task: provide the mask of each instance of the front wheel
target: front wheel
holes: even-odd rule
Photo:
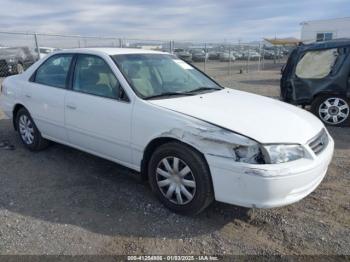
[[[316,98],[313,102],[311,106],[311,111],[322,120],[325,124],[335,126],[350,126],[350,102],[347,98],[337,95],[324,95]]]
[[[171,142],[160,146],[153,154],[149,163],[148,170],[149,180],[152,190],[163,204],[172,211],[185,215],[194,215],[199,213],[205,209],[214,199],[210,173],[204,158],[197,152],[191,148],[183,144],[175,142]]]

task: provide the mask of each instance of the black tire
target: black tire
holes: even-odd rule
[[[22,108],[18,110],[15,120],[16,118],[16,127],[20,138],[25,147],[29,149],[31,151],[40,151],[46,148],[50,143],[50,142],[42,137],[40,132],[36,126],[32,118],[29,113],[25,108]],[[28,119],[30,124],[27,126],[33,130],[31,142],[30,140],[24,138],[26,137],[23,134],[20,122],[22,120],[23,122],[23,119]]]
[[[166,207],[175,212],[184,215],[195,215],[199,213],[212,203],[214,197],[210,171],[204,158],[197,152],[190,147],[180,143],[175,142],[171,142],[158,147],[151,157],[148,167],[148,173],[150,185],[152,190],[159,199]],[[162,160],[167,157],[172,158],[170,157],[178,158],[182,164],[186,164],[190,169],[192,171],[182,178],[187,180],[187,176],[194,177],[195,187],[194,191],[192,191],[193,197],[188,203],[180,204],[174,203],[165,196],[157,182],[158,177],[157,170]],[[188,200],[182,191],[180,193],[184,199]],[[163,191],[169,190],[170,185]],[[177,195],[175,190],[173,194]]]
[[[320,118],[323,123],[330,126],[338,126],[336,127],[345,126],[350,126],[350,114],[349,110],[350,106],[350,99],[340,95],[321,95],[317,97],[316,97],[312,103],[311,106],[311,112],[319,118]],[[334,116],[330,114],[332,113],[336,114],[336,112],[339,112],[339,107],[334,107],[333,104],[335,103],[335,99],[339,99],[341,105],[343,105],[343,103],[347,104],[347,109],[342,109],[341,112],[348,116],[346,117],[340,117],[336,119],[340,119],[339,120],[338,122],[334,122],[332,118]],[[333,107],[328,110],[327,109],[325,104],[324,103],[328,100]],[[331,115],[332,116],[332,117],[326,120],[326,118],[327,114]],[[326,113],[324,112],[322,113],[319,111],[323,109],[330,113]]]

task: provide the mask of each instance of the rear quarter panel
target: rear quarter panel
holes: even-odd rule
[[[12,118],[12,114],[14,107],[17,103],[21,103],[22,105],[21,94],[21,90],[23,85],[24,85],[23,81],[20,76],[16,75],[17,76],[10,76],[4,79],[2,84],[3,86],[3,92],[0,97],[0,106],[6,115],[7,117]]]

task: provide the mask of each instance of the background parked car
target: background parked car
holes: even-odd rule
[[[265,60],[266,59],[270,60],[275,59],[279,59],[283,58],[283,53],[280,51],[276,51],[276,52],[272,50],[264,50],[263,55]]]
[[[188,62],[192,62],[192,54],[189,52],[183,49],[176,48],[178,49],[174,49],[174,51],[173,51],[176,56]]]
[[[45,57],[46,55],[55,51],[57,51],[61,49],[50,47],[39,47],[39,53],[40,59]],[[37,48],[35,48],[35,52],[38,53]]]
[[[244,59],[248,59],[249,58],[251,60],[260,60],[258,59],[262,57],[261,56],[258,52],[254,51],[247,51],[243,53],[243,57]]]
[[[195,50],[191,50],[192,56],[192,60],[195,62],[204,62],[208,57],[208,53],[205,53],[205,51],[201,49],[193,49]]]
[[[221,52],[219,55],[219,59],[221,62],[234,61],[236,60],[236,57],[232,54],[234,53],[225,52]]]
[[[1,48],[0,51],[0,76],[4,76],[21,73],[36,61],[35,56],[30,50],[28,47],[11,47],[7,48]]]
[[[270,60],[275,58],[275,55],[273,51],[268,50],[264,50],[263,55],[264,59]]]
[[[210,51],[208,54],[208,59],[211,60],[219,60],[220,56],[220,52],[214,51]]]
[[[243,58],[243,54],[241,52],[237,51],[231,51],[232,55],[234,56],[236,60],[242,59]]]
[[[350,39],[338,39],[325,42],[318,42],[297,47],[290,55],[286,64],[282,70],[281,87],[281,96],[282,100],[296,105],[311,106],[311,111],[322,120],[325,124],[335,126],[350,126],[350,79],[349,75],[350,69]]]

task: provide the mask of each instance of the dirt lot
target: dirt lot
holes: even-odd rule
[[[138,181],[130,171],[113,163],[61,145],[55,144],[44,152],[32,153],[24,149],[12,127],[9,120],[1,119],[0,124],[0,140],[7,139],[17,147],[14,151],[0,150],[0,254],[200,254],[350,254],[350,128],[328,128],[335,139],[336,147],[335,154],[326,178],[315,192],[300,202],[286,207],[267,210],[256,210],[216,203],[199,216],[193,218],[176,215],[163,208],[153,196],[147,184]],[[218,81],[227,86],[273,97],[278,97],[279,66],[267,65],[264,71],[238,75],[239,65],[235,65],[229,77],[222,73],[222,64],[210,63],[206,68]]]

